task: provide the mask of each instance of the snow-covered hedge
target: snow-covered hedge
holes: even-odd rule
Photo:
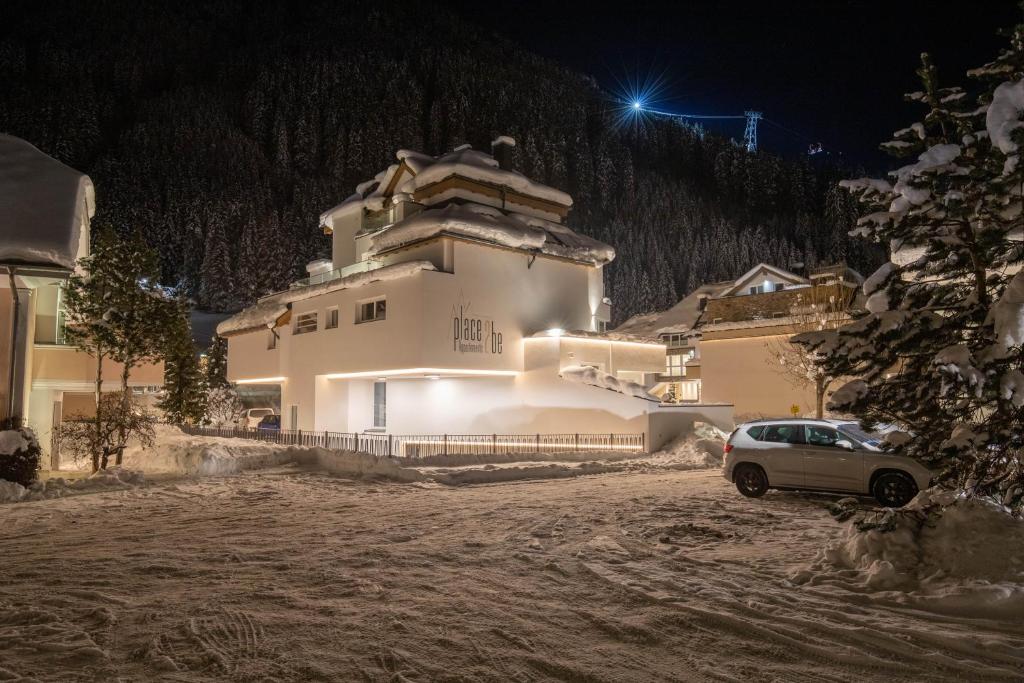
[[[36,480],[41,456],[41,450],[33,431],[26,427],[17,427],[11,420],[5,420],[0,426],[0,480],[11,482],[24,486],[29,486]]]

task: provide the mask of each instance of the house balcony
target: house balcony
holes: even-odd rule
[[[384,263],[381,261],[372,259],[368,259],[323,273],[316,274],[294,282],[290,286],[291,289],[320,284],[343,278],[358,273],[368,272],[383,267]]]

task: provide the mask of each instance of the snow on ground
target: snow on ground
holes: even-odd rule
[[[112,467],[93,473],[87,477],[69,480],[59,477],[38,481],[26,488],[17,483],[0,479],[0,503],[12,503],[42,500],[112,488],[123,488],[140,485],[144,482],[143,472],[117,467]]]
[[[360,481],[291,466],[0,507],[0,557],[5,579],[0,585],[0,679],[73,680],[485,680],[949,681],[1020,680],[1024,674],[1024,621],[1004,614],[967,617],[918,603],[902,604],[889,592],[836,582],[794,582],[789,578],[844,532],[825,511],[826,497],[772,492],[760,500],[743,499],[716,470],[676,471],[649,467],[566,479],[466,486]]]

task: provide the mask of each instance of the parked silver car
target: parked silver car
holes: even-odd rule
[[[798,489],[874,496],[882,506],[901,507],[911,500],[919,490],[930,486],[933,474],[918,462],[908,457],[881,452],[877,437],[864,433],[855,422],[800,419],[781,419],[750,422],[739,425],[730,436],[725,446],[724,475],[746,497],[760,497],[769,489]]]

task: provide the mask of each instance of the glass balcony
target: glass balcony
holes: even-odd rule
[[[307,286],[320,284],[343,278],[353,274],[371,271],[383,267],[384,262],[372,259],[367,259],[339,268],[324,273],[320,273],[294,282],[291,286],[292,289]]]

